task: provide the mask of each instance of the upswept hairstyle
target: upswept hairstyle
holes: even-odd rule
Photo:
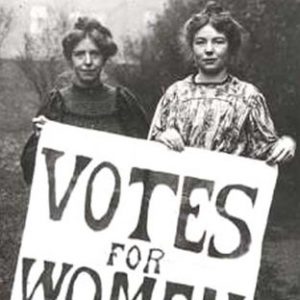
[[[212,25],[217,31],[224,34],[228,40],[229,49],[229,53],[233,55],[237,54],[242,42],[242,31],[244,31],[243,27],[232,17],[229,11],[225,11],[222,6],[214,1],[209,1],[201,12],[194,14],[188,19],[184,25],[182,33],[182,41],[184,48],[191,50],[196,32],[203,27],[208,24]]]
[[[117,46],[113,40],[111,32],[98,21],[94,19],[87,17],[79,17],[77,21],[74,25],[73,30],[66,35],[62,40],[63,52],[65,57],[69,62],[71,59],[73,50],[80,41],[87,37],[91,38],[98,47],[105,60],[112,56],[116,54],[117,50]]]

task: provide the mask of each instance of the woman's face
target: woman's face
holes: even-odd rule
[[[77,44],[74,48],[72,52],[71,59],[71,65],[74,71],[77,84],[81,86],[92,86],[98,84],[100,81],[100,74],[102,70],[105,63],[104,59],[99,49],[92,39],[86,37]]]
[[[214,27],[208,24],[201,28],[195,33],[192,48],[196,64],[200,72],[204,73],[203,74],[211,76],[218,75],[227,68],[229,55],[228,50],[229,47],[228,40],[224,34],[217,31]]]

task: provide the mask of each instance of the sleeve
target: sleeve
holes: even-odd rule
[[[251,95],[249,101],[250,109],[247,127],[247,132],[249,145],[248,150],[249,157],[259,159],[266,159],[271,149],[278,139],[278,136],[276,131],[268,108],[264,96],[258,92]]]
[[[142,106],[138,100],[127,88],[123,87],[118,87],[117,89],[118,97],[120,97],[121,113],[121,117],[123,121],[124,126],[126,130],[125,134],[132,137],[142,138],[146,138],[147,132],[148,132],[149,124],[146,117],[146,114]]]
[[[36,131],[34,129],[24,146],[21,155],[20,162],[25,182],[29,185],[32,183],[33,174],[34,170],[36,153],[39,137]],[[36,116],[43,115],[52,120],[61,121],[61,115],[62,109],[61,111],[62,100],[60,95],[58,91],[54,91],[49,94],[48,101],[38,111]]]
[[[176,94],[171,85],[159,101],[153,118],[151,124],[150,129],[148,135],[148,139],[151,140],[155,140],[157,136],[163,132],[169,127],[175,126],[175,117],[171,110],[171,103],[175,103]]]
[[[36,116],[43,115],[49,119],[55,121],[60,121],[62,120],[63,106],[63,102],[61,94],[59,90],[55,89],[50,92],[48,97],[44,105],[41,106],[36,115]]]

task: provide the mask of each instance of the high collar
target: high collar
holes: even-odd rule
[[[73,87],[75,91],[87,93],[92,93],[102,91],[104,87],[104,84],[101,82],[99,82],[99,84],[92,86],[86,86],[88,87],[81,86],[77,84],[73,80],[72,84],[72,88]]]
[[[197,82],[196,79],[197,73],[194,74],[193,73],[191,77],[193,84],[197,85],[212,86],[223,85],[230,81],[232,77],[230,74],[226,74],[228,75],[222,80],[217,82],[208,82],[210,81],[204,82]]]

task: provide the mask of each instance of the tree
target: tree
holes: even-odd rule
[[[2,47],[4,42],[8,35],[11,28],[11,26],[13,18],[13,14],[12,10],[8,10],[2,7],[0,7],[0,51]]]
[[[225,7],[231,10],[233,14],[244,26],[251,36],[251,47],[244,49],[249,56],[247,61],[233,70],[236,74],[256,83],[272,101],[271,109],[274,111],[279,122],[284,121],[275,113],[282,112],[281,104],[288,110],[295,111],[297,89],[300,72],[300,58],[298,54],[300,50],[300,28],[299,24],[300,10],[300,1],[290,0],[219,0]],[[161,14],[157,15],[156,22],[149,27],[149,32],[137,40],[127,40],[125,50],[125,62],[120,66],[116,66],[113,71],[120,82],[129,86],[144,100],[145,106],[150,108],[152,113],[160,96],[165,88],[176,79],[181,78],[191,71],[192,65],[183,60],[182,51],[179,38],[179,34],[183,24],[192,14],[200,11],[206,2],[202,0],[190,0],[186,1],[176,0],[169,0]]]
[[[149,27],[149,32],[138,40],[126,40],[124,57],[125,57],[124,63],[120,65],[116,65],[112,72],[118,81],[132,89],[141,99],[146,109],[149,113],[149,118],[151,117],[157,102],[160,96],[169,84],[184,75],[190,67],[183,62],[180,44],[178,38],[178,33],[185,20],[190,16],[192,12],[198,11],[201,5],[205,1],[192,1],[170,0],[162,14],[157,15],[156,22]]]
[[[40,101],[43,103],[47,97],[49,90],[60,84],[65,79],[67,82],[69,75],[66,71],[66,65],[62,54],[61,41],[64,35],[70,27],[69,17],[63,12],[58,12],[49,10],[48,17],[43,26],[40,33],[36,34],[24,33],[24,47],[23,51],[17,59],[17,63],[39,96]]]
[[[300,27],[299,23],[300,13],[300,2],[295,0],[219,0],[222,5],[230,10],[235,18],[241,23],[250,35],[250,43],[243,49],[248,59],[242,56],[242,64],[238,64],[232,71],[235,75],[254,83],[261,88],[267,99],[274,120],[280,134],[290,134],[299,140],[300,126],[300,120],[298,116],[300,87],[298,82],[300,77]],[[161,14],[157,15],[156,21],[149,28],[149,32],[137,40],[127,40],[125,51],[125,62],[121,65],[116,65],[113,70],[114,75],[120,83],[129,87],[139,96],[151,119],[158,100],[167,86],[179,78],[183,78],[188,73],[193,70],[193,65],[183,60],[182,49],[180,42],[180,31],[184,23],[192,14],[201,11],[206,2],[202,0],[169,0]],[[275,217],[287,219],[295,210],[291,208],[298,206],[297,195],[299,188],[296,182],[298,169],[300,169],[300,150],[298,156],[294,159],[294,163],[289,172],[285,172],[284,184],[276,194],[276,198],[280,197],[276,203],[277,207]],[[292,195],[286,196],[287,189],[292,191]]]

